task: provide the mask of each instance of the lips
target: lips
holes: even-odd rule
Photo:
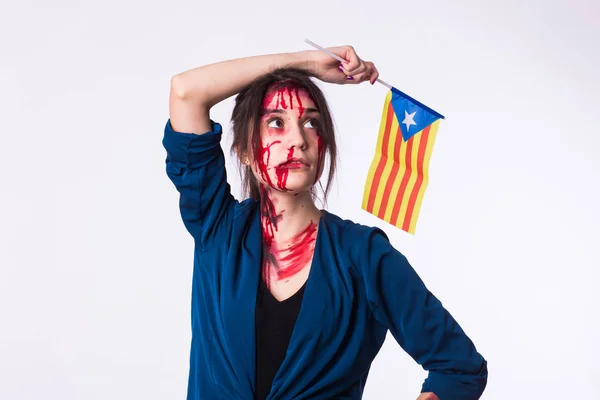
[[[305,159],[301,158],[292,158],[288,160],[278,165],[280,166],[277,167],[282,168],[301,168],[309,166]]]

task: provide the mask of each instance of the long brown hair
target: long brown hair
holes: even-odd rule
[[[231,148],[231,153],[237,153],[239,161],[242,155],[252,154],[255,160],[260,146],[260,124],[264,98],[269,90],[276,90],[280,86],[287,86],[292,85],[306,90],[312,99],[320,113],[319,122],[319,134],[323,143],[325,153],[329,160],[328,176],[325,189],[319,184],[323,194],[322,202],[325,204],[336,169],[337,150],[332,117],[326,99],[320,88],[315,84],[307,73],[299,69],[291,68],[281,68],[259,77],[239,93],[236,97],[231,120],[233,127],[233,140]],[[260,193],[258,183],[249,165],[240,164],[240,173],[242,180],[242,190],[244,196],[260,200]],[[311,192],[313,200],[317,197],[313,186]]]

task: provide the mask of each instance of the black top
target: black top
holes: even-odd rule
[[[257,298],[255,315],[256,335],[256,400],[264,400],[270,392],[273,379],[285,357],[296,320],[299,313],[306,283],[291,297],[281,302],[273,296],[261,277]]]

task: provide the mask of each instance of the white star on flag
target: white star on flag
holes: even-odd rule
[[[403,122],[402,123],[406,125],[406,130],[408,133],[411,125],[416,125],[416,124],[413,119],[416,113],[416,111],[410,114],[405,110],[405,118]]]

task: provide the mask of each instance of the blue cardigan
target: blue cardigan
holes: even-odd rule
[[[392,247],[383,231],[344,220],[326,211],[319,223],[313,259],[300,312],[283,362],[274,379],[268,399],[361,399],[371,364],[382,345],[389,329],[402,348],[429,373],[422,386],[422,392],[433,392],[442,400],[467,400],[479,398],[487,383],[487,363],[458,324],[440,302],[427,288],[404,256]],[[173,131],[169,119],[165,127],[163,143],[167,153],[166,172],[180,194],[179,207],[184,224],[195,242],[191,311],[192,329],[188,400],[237,399],[249,400],[254,398],[255,372],[255,307],[261,263],[262,241],[259,205],[253,198],[239,203],[230,193],[220,141],[222,134],[222,126],[212,121],[212,132],[197,135]]]

